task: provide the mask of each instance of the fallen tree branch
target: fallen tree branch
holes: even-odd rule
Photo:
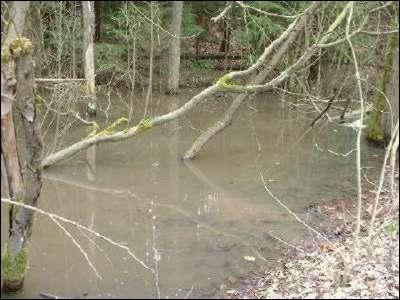
[[[152,127],[160,125],[173,120],[185,114],[186,113],[204,99],[212,95],[219,90],[218,85],[213,85],[195,96],[192,99],[176,110],[166,114],[152,118],[142,120],[138,125],[115,133],[108,134],[105,132],[101,132],[78,142],[64,149],[54,153],[42,160],[42,167],[48,167],[60,161],[68,158],[81,151],[91,146],[104,142],[114,142],[121,141],[136,135]]]
[[[5,198],[1,198],[1,202],[12,204],[38,213],[47,216],[54,221],[54,219],[59,220],[63,222],[68,223],[80,229],[82,229],[107,242],[117,247],[125,250],[132,258],[146,269],[150,270],[154,275],[154,269],[148,266],[134,254],[130,248],[126,246],[121,243],[116,242],[100,233],[97,232],[87,227],[69,219],[60,216],[43,210],[36,207],[24,204],[20,202],[17,202],[13,200]]]
[[[300,223],[306,227],[308,229],[320,237],[324,240],[335,249],[336,248],[337,248],[329,239],[306,223],[300,218],[289,208],[284,204],[283,204],[281,200],[280,200],[275,196],[272,193],[268,187],[262,174],[260,174],[260,177],[263,183],[265,189],[270,196],[276,201],[277,201],[280,206],[281,206]]]
[[[193,159],[200,151],[205,144],[217,134],[230,124],[235,113],[246,98],[248,94],[244,93],[235,98],[222,118],[200,135],[186,152],[183,157],[183,159]],[[294,42],[305,23],[306,17],[310,14],[315,11],[318,6],[317,4],[313,4],[312,9],[308,10],[307,12],[296,25],[289,34],[289,37],[272,58],[270,63],[256,76],[252,79],[252,83],[259,84],[263,82],[267,76],[276,66],[280,61],[283,56],[288,50],[291,44]],[[282,35],[275,40],[281,40]],[[272,51],[265,51],[266,53],[270,53]],[[275,41],[270,46],[271,48]],[[297,21],[292,22],[296,23]]]
[[[84,257],[93,271],[97,277],[97,278],[102,279],[102,277],[98,272],[89,258],[87,253],[86,252],[72,235],[59,221],[54,218],[54,216],[49,216],[52,221],[56,223],[58,227],[62,229],[67,236],[67,238],[68,236],[76,247],[77,247]]]
[[[336,95],[334,95],[330,97],[328,104],[324,110],[322,111],[321,112],[313,121],[310,125],[310,127],[313,127],[317,121],[325,115],[333,103],[334,100]]]

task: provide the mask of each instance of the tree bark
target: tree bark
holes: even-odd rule
[[[383,115],[383,126],[385,134],[387,140],[389,140],[392,135],[393,128],[397,121],[399,117],[399,46],[397,45],[393,51],[394,59],[393,57],[392,69],[389,80],[388,85],[387,97],[389,101],[391,109],[387,113]]]
[[[12,3],[9,17],[12,22],[9,28],[2,47],[1,78],[1,145],[5,168],[7,174],[7,178],[10,196],[21,201],[22,196],[23,182],[18,155],[13,116],[13,103],[15,103],[15,90],[16,86],[15,69],[15,62],[10,52],[10,46],[11,42],[21,35],[25,26],[25,18],[30,2],[24,1]],[[12,227],[13,206],[10,206],[10,225],[9,229],[11,235]],[[8,54],[8,59],[3,58],[3,52]]]
[[[22,120],[26,149],[25,153],[26,157],[20,161],[24,161],[23,183],[24,181],[24,203],[32,206],[36,206],[40,193],[42,184],[41,177],[41,169],[42,141],[39,127],[37,123],[36,112],[36,108],[34,102],[34,95],[33,66],[32,56],[28,54],[17,59],[17,107]],[[25,246],[31,234],[33,217],[33,213],[30,209],[20,208],[13,222],[13,231],[9,241],[9,246],[10,254],[13,248],[17,251],[21,251]]]
[[[172,4],[173,8],[171,28],[171,33],[176,36],[172,38],[169,50],[169,66],[168,64],[169,71],[168,86],[167,93],[172,94],[177,94],[179,86],[179,78],[180,56],[180,41],[181,29],[182,13],[183,1],[173,1]]]
[[[8,60],[3,59],[3,52],[10,51],[9,48],[12,41],[20,36],[25,26],[25,18],[26,12],[29,6],[29,2],[24,1],[19,3],[13,2],[11,7],[9,19],[13,21],[10,26],[2,46],[1,79],[1,145],[5,168],[6,171],[10,197],[17,199],[21,199],[22,187],[22,177],[18,155],[13,116],[13,103],[15,103],[15,90],[16,86],[15,69],[15,62],[12,58],[10,52]],[[14,207],[10,204],[9,213],[9,234],[11,234],[12,226],[12,218]]]
[[[86,83],[86,94],[89,98],[89,102],[87,107],[87,111],[88,115],[92,117],[96,115],[97,103],[96,99],[95,82],[95,76],[94,53],[94,41],[93,43],[94,33],[95,20],[94,9],[94,1],[82,1],[83,25],[83,46],[84,68]]]
[[[39,127],[36,121],[36,113],[34,103],[32,67],[32,59],[31,54],[17,58],[17,104],[18,110],[22,119],[26,150],[26,159],[21,159],[24,163],[23,181],[20,194],[23,200],[24,204],[36,206],[40,193],[42,184],[41,177],[41,163],[42,145]],[[27,243],[31,235],[33,220],[33,211],[25,208],[19,208],[11,218],[12,225],[11,232],[7,245],[6,254],[3,258],[2,265],[5,265],[6,273],[11,276],[4,278],[3,290],[7,292],[15,292],[22,289],[27,263]]]
[[[13,118],[12,102],[14,101],[14,92],[15,78],[14,69],[12,66],[12,70],[6,70],[2,68],[1,81],[1,89],[2,93],[1,102],[1,147],[4,158],[5,168],[6,171],[10,197],[17,199],[21,199],[22,183],[22,177],[18,155]],[[9,211],[9,234],[11,234],[12,228],[12,219],[14,207],[10,204]],[[11,76],[9,81],[4,77]]]
[[[382,70],[379,75],[379,80],[377,85],[379,90],[376,93],[374,101],[374,109],[371,113],[368,123],[367,134],[367,139],[379,144],[383,144],[388,136],[390,140],[390,130],[392,122],[388,121],[393,117],[388,111],[388,105],[386,102],[387,93],[390,88],[390,84],[394,79],[393,75],[395,74],[393,66],[394,66],[395,55],[398,53],[398,33],[394,33],[388,43],[388,52],[384,60],[384,64]],[[394,101],[393,100],[389,99],[391,106]],[[388,115],[385,121],[384,115]],[[392,91],[393,96],[396,94]],[[399,102],[397,98],[395,102]],[[388,131],[389,135],[387,135]]]

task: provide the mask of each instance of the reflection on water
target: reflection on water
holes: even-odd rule
[[[265,191],[260,178],[262,173],[274,194],[302,217],[306,217],[304,207],[310,202],[355,195],[354,164],[355,152],[346,157],[334,155],[326,150],[345,154],[355,146],[355,131],[349,128],[327,125],[316,129],[303,136],[306,127],[310,122],[305,116],[289,108],[272,95],[261,95],[243,105],[231,126],[211,141],[193,162],[183,162],[180,158],[201,131],[218,118],[229,105],[228,101],[212,99],[183,118],[152,130],[145,134],[123,142],[103,144],[91,148],[68,161],[55,166],[44,172],[44,183],[40,201],[41,208],[74,220],[128,246],[141,261],[152,268],[154,272],[144,268],[125,251],[67,225],[65,226],[86,251],[103,279],[98,279],[80,252],[60,228],[43,216],[36,217],[30,250],[31,261],[24,292],[20,297],[38,297],[41,292],[67,297],[148,298],[180,298],[211,297],[226,276],[244,274],[257,264],[267,264],[278,257],[278,242],[268,237],[269,230],[284,240],[296,241],[306,232]],[[152,111],[159,114],[179,106],[179,97],[162,96],[153,101],[158,106]],[[375,166],[381,151],[364,145],[363,152],[364,167]],[[2,204],[2,247],[7,233],[6,206]],[[75,128],[69,137],[72,142],[84,136],[85,129]],[[127,114],[125,106],[115,107],[110,120]],[[244,260],[244,255],[257,257],[254,263]],[[189,98],[186,91],[180,97],[183,101]],[[133,107],[133,115],[141,116]]]

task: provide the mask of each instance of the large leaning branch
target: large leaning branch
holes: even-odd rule
[[[181,107],[176,110],[163,115],[152,118],[142,120],[138,125],[113,134],[107,135],[102,132],[93,136],[76,143],[45,158],[42,163],[42,167],[47,167],[60,161],[70,157],[82,150],[99,143],[104,142],[113,142],[123,140],[142,132],[146,129],[165,123],[180,117],[186,113],[202,101],[213,94],[218,91],[241,92],[248,92],[267,91],[271,90],[276,86],[280,84],[289,77],[292,73],[300,68],[312,55],[317,48],[316,44],[307,49],[305,53],[292,65],[285,70],[278,76],[264,85],[245,86],[233,85],[228,84],[228,80],[237,77],[241,77],[245,75],[249,75],[259,69],[265,60],[267,56],[274,48],[276,44],[280,44],[288,35],[298,21],[298,17],[285,31],[278,40],[275,40],[264,52],[257,62],[244,71],[232,72],[219,79],[217,83],[207,88],[195,96]],[[347,4],[341,13],[331,25],[328,29],[326,35],[319,41],[322,43],[326,42],[334,31],[343,20],[351,4]]]
[[[195,96],[192,99],[176,110],[160,116],[155,117],[151,119],[142,120],[138,125],[109,135],[105,133],[101,132],[78,142],[66,148],[54,153],[43,159],[42,163],[42,167],[48,167],[62,160],[66,159],[87,148],[93,145],[105,142],[114,142],[121,141],[136,135],[150,128],[173,120],[185,114],[203,100],[212,95],[219,89],[217,85],[213,85]]]
[[[200,135],[195,141],[187,152],[183,156],[184,159],[193,159],[199,152],[206,143],[230,124],[233,117],[243,101],[247,98],[247,93],[242,93],[234,99],[230,106],[222,118]],[[300,32],[301,29],[304,25],[307,17],[314,12],[321,3],[319,2],[313,4],[307,12],[307,14],[304,14],[301,19],[293,28],[289,35],[288,39],[280,46],[278,50],[272,58],[270,62],[252,81],[253,84],[261,84],[267,76],[276,66],[280,61],[283,56],[288,50],[290,46],[295,40]],[[283,34],[275,40],[279,41],[286,36]],[[279,43],[272,43],[270,46],[278,47]],[[270,50],[264,52],[270,53]],[[297,21],[292,22],[296,23]]]
[[[212,126],[210,127],[198,137],[183,157],[185,159],[193,159],[207,142],[224,129],[229,124],[230,124],[234,114],[248,94],[244,93],[235,98],[231,105],[225,113],[223,117]],[[305,20],[306,14],[300,20],[293,28],[287,41],[280,48],[276,54],[275,54],[270,63],[264,70],[257,75],[253,81],[253,84],[260,84],[266,77],[270,70],[272,70],[279,62],[284,53],[288,50],[289,46],[298,33]],[[325,35],[320,41],[308,49],[309,53],[306,52],[296,63],[292,69],[292,71],[301,66],[302,61],[306,61],[307,57],[311,57],[311,54],[316,51],[316,47],[328,40],[330,34],[333,30],[340,22],[344,18],[347,7],[342,13],[338,22],[334,22]],[[290,72],[287,72],[287,74],[276,81],[276,84],[280,84],[284,80],[288,78]],[[312,13],[317,6],[315,2],[314,5],[310,7],[310,9],[306,10],[308,14]],[[265,49],[264,53],[269,54],[270,50]],[[325,111],[329,109],[330,105],[328,105]],[[364,22],[360,29],[364,27]],[[282,36],[286,37],[286,32]],[[275,41],[270,45],[276,44]],[[293,23],[297,23],[296,19]],[[238,90],[242,89],[240,86]],[[277,40],[281,38],[280,36]],[[315,123],[316,119],[313,123]]]

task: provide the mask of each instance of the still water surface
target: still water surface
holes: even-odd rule
[[[76,221],[118,242],[126,243],[136,256],[155,271],[156,275],[131,258],[125,251],[67,225],[65,226],[87,252],[102,279],[98,278],[70,239],[48,217],[36,216],[30,251],[30,268],[25,281],[25,290],[18,298],[39,297],[39,293],[48,293],[71,298],[181,298],[212,298],[223,280],[230,276],[241,276],[258,265],[268,264],[279,257],[277,250],[281,244],[269,236],[268,231],[287,241],[296,242],[307,233],[294,219],[267,194],[261,181],[260,174],[264,176],[272,192],[303,219],[309,217],[304,209],[309,203],[336,198],[345,198],[355,195],[355,152],[345,157],[332,154],[327,149],[339,153],[346,153],[354,148],[356,132],[350,128],[332,124],[321,125],[304,136],[304,132],[316,114],[305,114],[291,108],[274,95],[258,95],[243,105],[230,126],[208,144],[194,161],[187,163],[179,160],[201,131],[223,114],[230,102],[222,98],[212,99],[183,118],[152,130],[142,135],[122,142],[102,144],[95,149],[95,163],[88,163],[85,152],[44,171],[44,182],[40,200],[40,208]],[[152,114],[159,114],[175,108],[196,92],[187,90],[178,97],[153,95]],[[381,150],[363,144],[363,167],[376,167],[381,157]],[[78,127],[70,130],[66,144],[85,136],[85,129]],[[111,121],[126,114],[126,106],[114,105],[109,116]],[[5,240],[7,229],[6,208],[2,203],[2,248]],[[255,256],[255,262],[246,261],[243,256]],[[134,118],[140,119],[141,115],[133,109]],[[139,97],[133,103],[144,101]]]

